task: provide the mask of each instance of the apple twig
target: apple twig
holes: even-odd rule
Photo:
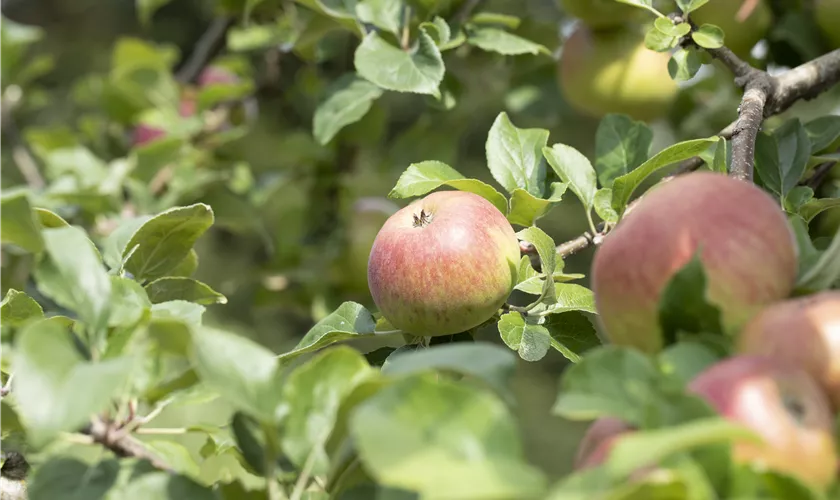
[[[100,418],[94,418],[88,427],[81,432],[83,434],[91,437],[94,442],[99,444],[110,450],[119,457],[133,457],[146,460],[151,463],[154,467],[166,471],[172,471],[172,468],[155,455],[139,441],[134,438],[130,435],[124,433],[116,422],[108,422]]]
[[[182,83],[189,83],[195,81],[207,65],[225,46],[227,33],[234,23],[234,17],[219,17],[214,20],[202,36],[198,40],[193,51],[185,62],[176,74],[176,80]]]

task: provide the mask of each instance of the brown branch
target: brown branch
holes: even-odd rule
[[[825,162],[815,167],[814,172],[809,178],[801,183],[803,185],[815,190],[819,187],[826,178],[836,164],[836,162]]]
[[[83,430],[83,434],[90,436],[94,442],[103,446],[119,457],[132,457],[146,460],[150,462],[155,468],[166,471],[172,471],[172,468],[155,455],[139,441],[123,431],[116,422],[108,422],[99,418],[94,418],[89,426]]]
[[[189,58],[178,71],[175,79],[182,83],[189,83],[194,82],[209,63],[224,47],[226,42],[226,36],[228,31],[235,21],[233,17],[221,17],[214,20],[197,42],[194,49]]]

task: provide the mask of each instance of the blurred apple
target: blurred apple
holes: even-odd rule
[[[621,28],[610,31],[595,31],[580,24],[565,42],[558,69],[560,85],[568,103],[580,112],[596,117],[611,113],[625,113],[639,120],[651,121],[665,115],[674,101],[679,88],[668,73],[667,65],[670,58],[668,54],[651,51],[645,47],[643,32],[634,28]]]
[[[737,55],[743,58],[748,57],[753,47],[760,40],[766,36],[773,22],[773,14],[766,0],[711,0],[690,14],[691,20],[699,26],[706,23],[715,25],[723,29],[725,35],[724,44]]]
[[[748,463],[788,474],[815,487],[824,488],[833,482],[837,470],[838,462],[833,433],[834,420],[827,398],[818,385],[806,372],[766,357],[741,355],[728,358],[709,367],[690,383],[689,390],[704,399],[723,416],[750,429],[762,439],[759,443],[744,440],[733,443],[733,459],[738,463]]]
[[[598,30],[612,28],[640,19],[646,13],[641,9],[620,3],[615,0],[561,0],[561,7],[568,14],[579,19],[591,28]]]
[[[816,21],[822,33],[832,49],[840,48],[840,0],[816,0],[814,13]]]

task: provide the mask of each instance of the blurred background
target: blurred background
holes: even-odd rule
[[[27,185],[39,192],[36,202],[91,230],[100,242],[124,217],[156,213],[172,206],[203,202],[213,206],[217,224],[198,244],[196,277],[227,296],[228,304],[208,306],[203,321],[248,336],[279,352],[292,348],[309,328],[343,301],[354,300],[373,308],[366,281],[366,254],[381,223],[406,200],[387,200],[388,193],[411,162],[442,160],[465,175],[496,185],[486,166],[485,143],[492,121],[504,110],[517,127],[550,129],[549,143],[567,143],[594,160],[595,137],[604,103],[597,95],[560,85],[565,41],[581,26],[556,0],[492,0],[479,2],[474,12],[496,13],[509,31],[545,46],[551,54],[508,56],[466,45],[443,53],[446,70],[442,98],[386,91],[363,117],[323,144],[313,135],[313,114],[335,80],[353,69],[353,55],[360,37],[329,12],[351,12],[356,0],[287,1],[282,0],[2,0],[2,186],[5,191]],[[653,153],[676,141],[713,135],[736,118],[740,94],[723,66],[704,66],[694,79],[677,84],[668,79],[666,59],[639,57],[641,23],[626,26],[632,42],[619,42],[616,72],[632,75],[650,71],[654,77],[629,82],[623,90],[637,105],[615,110],[646,120],[654,132]],[[559,375],[568,362],[556,351],[537,363],[521,362],[514,383],[522,431],[531,460],[555,478],[569,471],[584,426],[550,416]],[[779,72],[831,50],[831,41],[817,28],[813,1],[767,0],[767,23],[743,54],[758,66]],[[578,236],[588,227],[581,206],[571,195],[538,223],[558,243]],[[227,421],[230,410],[217,401],[167,408],[158,425]],[[840,94],[836,89],[767,122],[766,129],[793,115],[803,119],[840,110]],[[3,252],[2,293],[12,287],[38,294],[19,278],[26,275],[29,257]],[[413,0],[412,4],[449,20],[459,15],[463,0]],[[591,248],[567,259],[565,271],[589,274]],[[822,216],[829,232],[838,216],[837,209]],[[204,442],[186,436],[182,439],[196,454]],[[497,331],[480,331],[480,339],[500,343]],[[586,74],[583,86],[597,88],[597,75]],[[585,58],[593,57],[580,44],[569,47]],[[633,92],[658,96],[649,104]]]

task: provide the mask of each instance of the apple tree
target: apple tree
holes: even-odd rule
[[[453,500],[830,499],[840,495],[840,60],[840,0],[256,0],[77,2],[11,0],[3,3],[2,43],[2,318],[0,499]]]

